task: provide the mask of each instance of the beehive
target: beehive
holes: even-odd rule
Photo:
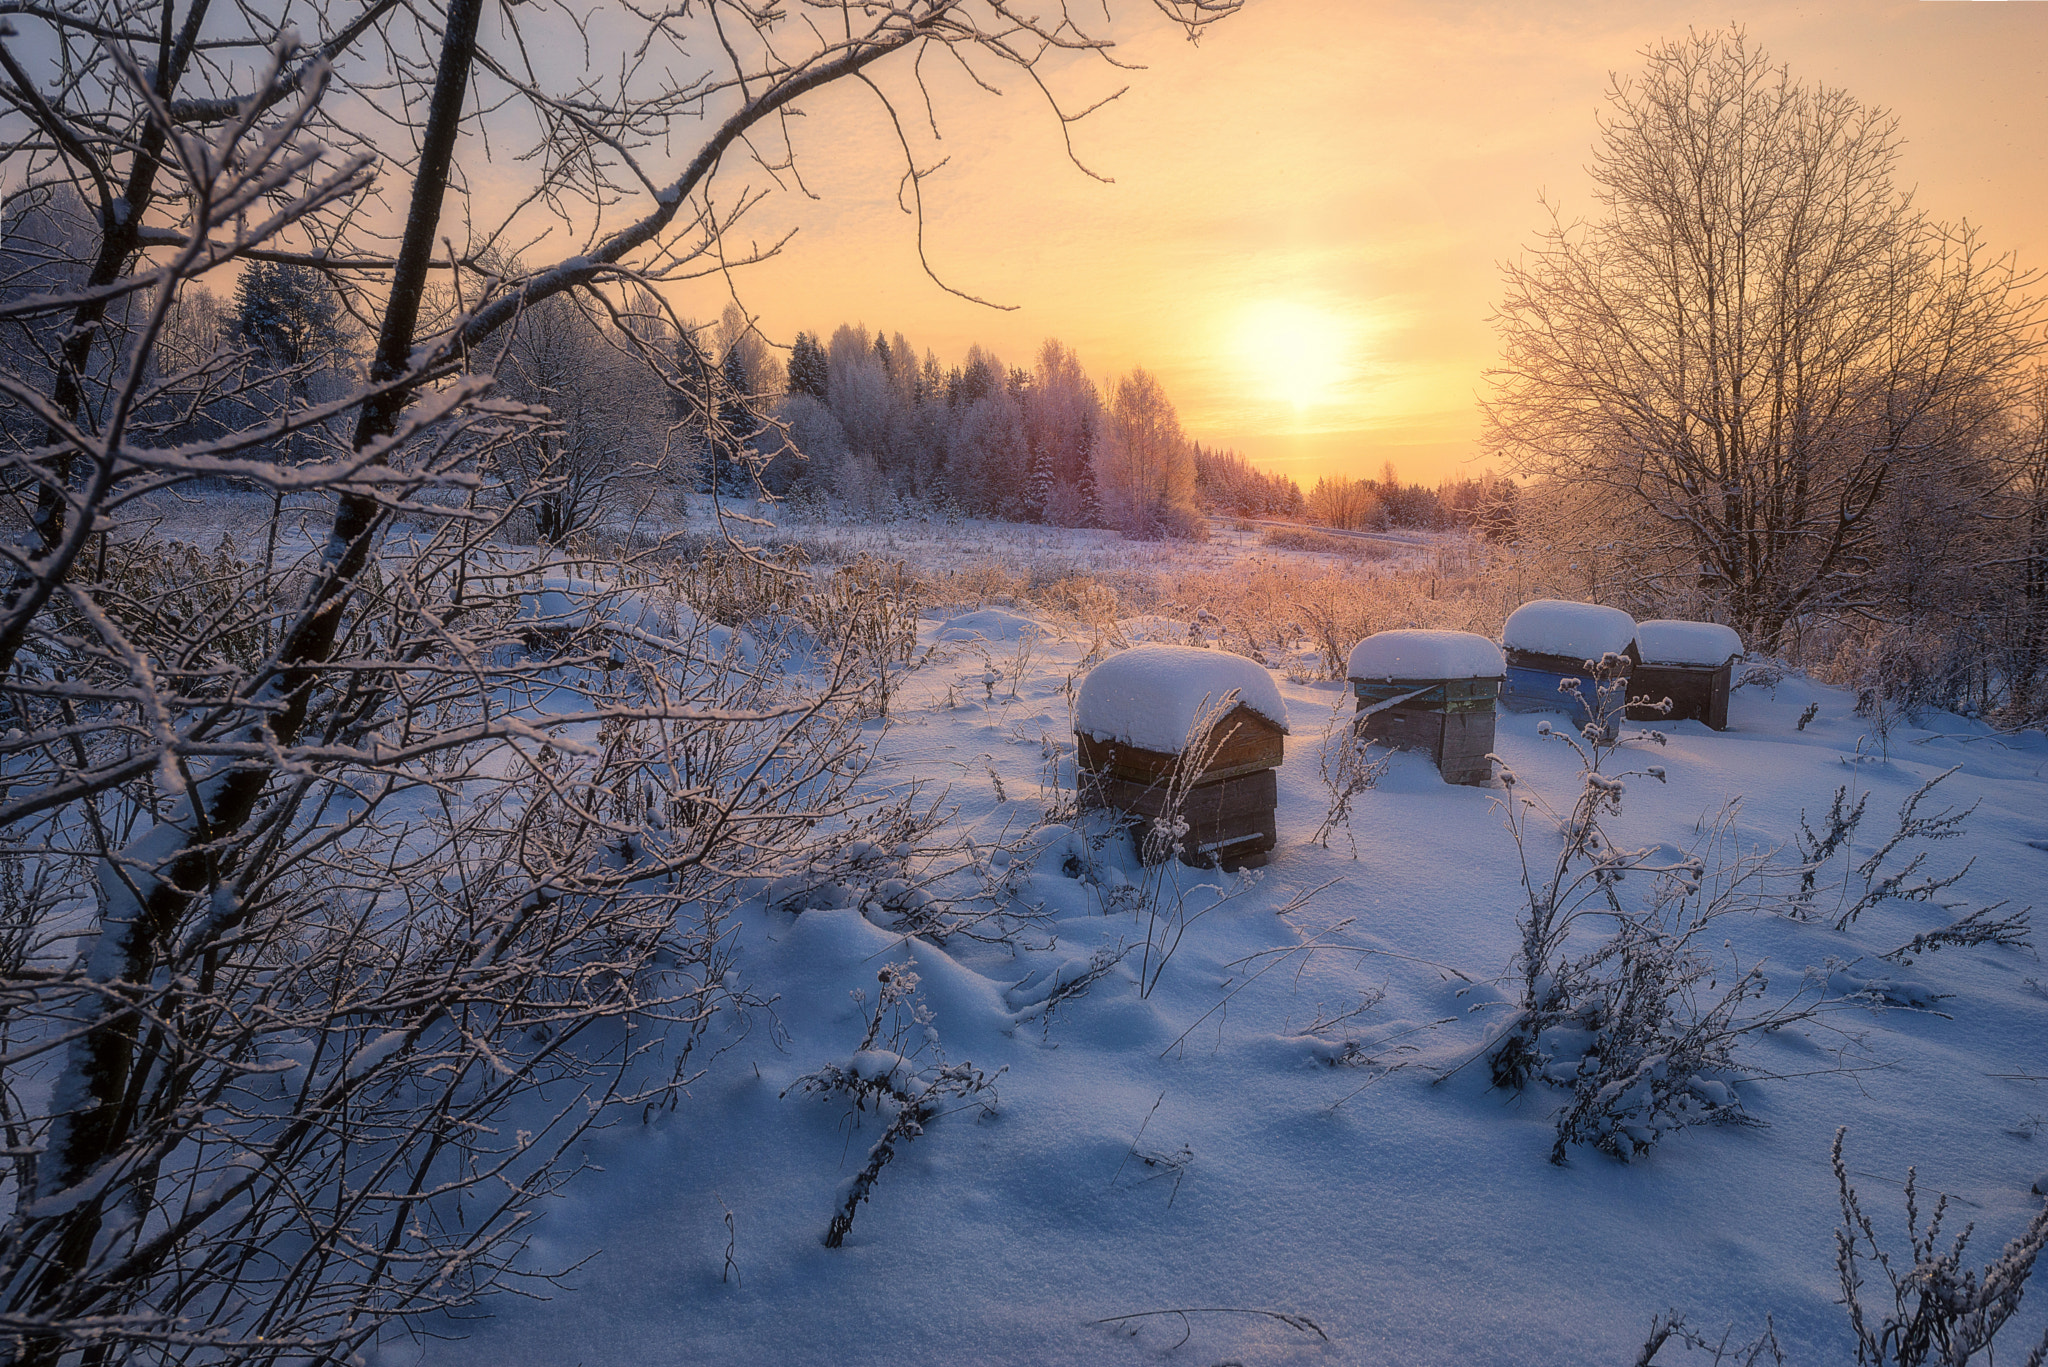
[[[1348,658],[1347,675],[1358,701],[1358,725],[1369,739],[1389,747],[1429,753],[1447,783],[1482,785],[1491,781],[1496,704],[1506,668],[1501,650],[1483,637],[1461,632],[1400,630],[1379,633],[1359,643]]]
[[[1732,629],[1719,624],[1655,619],[1638,624],[1637,645],[1641,663],[1635,666],[1628,683],[1629,718],[1644,720],[1699,720],[1715,731],[1727,730],[1733,663],[1742,653],[1742,641]],[[1668,697],[1672,706],[1666,712],[1659,704]]]
[[[1287,713],[1269,671],[1249,660],[1225,652],[1148,644],[1122,652],[1099,664],[1083,682],[1076,712],[1077,780],[1084,805],[1112,807],[1131,816],[1140,843],[1153,822],[1176,811],[1187,827],[1177,842],[1179,858],[1193,866],[1254,867],[1263,864],[1276,844],[1277,769],[1284,757]]]
[[[1635,623],[1628,613],[1611,607],[1558,600],[1538,600],[1517,608],[1504,625],[1505,681],[1503,704],[1516,711],[1565,711],[1581,724],[1589,720],[1588,704],[1604,712],[1619,709],[1625,702],[1619,680],[1599,691],[1588,667],[1610,654],[1626,657],[1632,673],[1636,658]],[[1568,677],[1582,680],[1581,697],[1562,691],[1561,685]]]

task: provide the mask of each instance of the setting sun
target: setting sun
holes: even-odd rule
[[[1354,369],[1355,326],[1316,307],[1282,301],[1269,301],[1246,310],[1236,326],[1236,342],[1246,381],[1258,399],[1289,403],[1298,411],[1334,401],[1343,382]]]

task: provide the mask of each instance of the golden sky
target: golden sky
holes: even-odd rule
[[[736,276],[743,301],[774,341],[852,321],[901,332],[951,365],[975,341],[1024,366],[1047,335],[1072,344],[1098,382],[1138,364],[1161,376],[1193,437],[1236,448],[1308,485],[1324,472],[1368,476],[1392,459],[1405,479],[1477,472],[1477,396],[1495,351],[1487,317],[1499,293],[1498,270],[1544,223],[1538,194],[1590,213],[1586,166],[1609,72],[1635,72],[1647,43],[1735,21],[1798,77],[1837,86],[1899,114],[1906,143],[1899,177],[1938,218],[1969,218],[2025,265],[2048,265],[2048,4],[2023,0],[1842,0],[1832,3],[1504,3],[1256,0],[1193,46],[1140,5],[1116,26],[1120,56],[1149,68],[1123,76],[1084,64],[1054,73],[1054,84],[1082,105],[1129,80],[1130,91],[1074,128],[1077,152],[1112,184],[1095,182],[1064,161],[1057,122],[1015,73],[994,74],[1000,100],[942,72],[933,81],[947,166],[926,182],[926,254],[948,284],[1016,309],[998,312],[948,296],[919,271],[913,225],[895,204],[902,152],[874,96],[849,88],[810,101],[798,153],[814,201],[778,195],[748,225],[760,241],[799,229],[780,258]],[[724,302],[709,290],[680,302],[707,318]],[[766,177],[733,171],[725,193]]]

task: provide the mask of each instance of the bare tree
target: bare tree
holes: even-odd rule
[[[1206,535],[1206,527],[1196,505],[1193,457],[1171,401],[1154,375],[1139,367],[1117,381],[1111,393],[1103,435],[1093,458],[1105,516],[1131,536],[1144,537]]]
[[[2048,713],[2048,372],[2036,371],[2029,384],[2026,401],[2019,407],[1996,469],[2002,484],[1988,513],[2000,534],[1983,570],[2001,591],[2001,601],[1994,603],[1995,657],[2007,684],[2006,713],[2012,725],[2027,725]]]
[[[1504,353],[1488,408],[1493,445],[1521,471],[1594,487],[1616,504],[1647,511],[1665,542],[1708,599],[1760,645],[1771,646],[1798,613],[1865,605],[1872,561],[1883,549],[1885,503],[1906,483],[1941,478],[1993,428],[2019,364],[2036,349],[2034,277],[1987,249],[1973,228],[1933,222],[1893,182],[1900,142],[1895,118],[1841,91],[1799,83],[1735,30],[1654,45],[1639,79],[1613,81],[1591,171],[1601,215],[1583,223],[1558,215],[1526,258],[1506,268],[1506,293],[1496,316]]]
[[[611,334],[568,296],[555,296],[521,313],[489,350],[499,394],[547,410],[549,418],[503,449],[497,465],[512,494],[532,515],[534,536],[551,546],[600,520],[625,484],[651,475],[660,467],[668,396],[659,376],[640,359],[640,351],[663,357],[673,349],[657,330],[646,336]]]

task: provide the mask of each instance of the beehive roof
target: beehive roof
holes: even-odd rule
[[[1549,599],[1530,602],[1512,612],[1504,625],[1502,643],[1507,649],[1596,661],[1606,653],[1625,653],[1635,638],[1636,624],[1629,614],[1621,610],[1600,605]]]
[[[1223,651],[1164,645],[1139,645],[1110,657],[1093,668],[1081,686],[1076,715],[1076,730],[1100,740],[1112,740],[1145,749],[1174,753],[1182,751],[1197,720],[1214,709],[1220,719],[1229,695],[1285,733],[1288,727],[1287,711],[1271,672],[1249,659]]]
[[[1639,623],[1636,637],[1640,656],[1644,663],[1702,666],[1718,666],[1743,653],[1742,643],[1737,633],[1727,626],[1715,623],[1671,620],[1655,620]]]
[[[1355,646],[1348,657],[1347,677],[1360,679],[1415,680],[1498,678],[1504,674],[1504,658],[1500,648],[1480,635],[1454,631],[1404,629],[1376,633]]]

